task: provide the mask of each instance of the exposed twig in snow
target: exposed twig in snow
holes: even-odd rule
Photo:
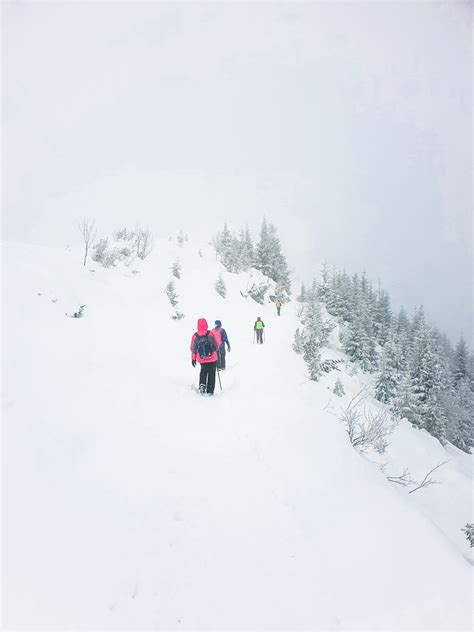
[[[430,478],[430,476],[433,472],[447,463],[449,461],[446,461],[439,463],[426,474],[423,480],[415,489],[409,491],[411,492],[408,493],[412,493],[424,487],[426,487],[433,484],[440,484],[440,481],[435,481]]]

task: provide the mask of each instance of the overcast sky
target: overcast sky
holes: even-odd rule
[[[3,2],[3,235],[6,239],[61,245],[78,240],[77,221],[84,217],[94,218],[104,235],[118,225],[146,224],[163,237],[182,228],[192,236],[210,238],[224,220],[237,227],[246,222],[256,231],[264,213],[276,224],[295,274],[308,278],[323,259],[354,272],[365,270],[374,282],[380,277],[398,306],[423,303],[432,319],[454,339],[462,332],[472,342],[472,6],[470,2],[452,0],[448,2],[180,3],[47,3]]]

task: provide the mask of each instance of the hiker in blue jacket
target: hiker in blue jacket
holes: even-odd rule
[[[220,341],[218,352],[217,369],[220,370],[225,370],[226,366],[226,362],[225,358],[226,354],[226,346],[227,348],[227,352],[231,351],[230,343],[226,332],[222,325],[221,320],[215,320],[215,327],[212,331]]]

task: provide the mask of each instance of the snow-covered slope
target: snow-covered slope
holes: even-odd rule
[[[394,433],[385,463],[392,474],[406,467],[419,478],[438,462],[450,459],[436,478],[443,482],[411,495],[389,483],[377,466],[354,450],[336,414],[364,379],[339,373],[348,393],[342,400],[331,393],[337,374],[333,372],[316,384],[307,380],[304,363],[290,348],[298,319],[290,303],[278,319],[271,304],[264,307],[241,295],[249,277],[222,272],[229,291],[225,300],[213,288],[221,268],[210,248],[199,257],[196,246],[162,241],[147,261],[107,270],[92,262],[83,268],[79,251],[4,243],[4,391],[3,430],[4,624],[5,628],[172,629],[388,629],[467,629],[471,627],[471,569],[461,528],[470,518],[471,458],[402,423]],[[232,344],[222,388],[213,399],[200,397],[190,387],[198,377],[190,362],[189,341],[200,316],[222,320]],[[171,276],[169,268],[178,255],[182,263],[182,278],[175,283],[184,320],[175,321],[164,289]],[[260,315],[267,325],[265,346],[253,345],[253,322]],[[84,319],[65,317],[86,303]]]

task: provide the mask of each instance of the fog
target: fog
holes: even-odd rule
[[[380,278],[398,306],[423,304],[433,321],[454,339],[463,332],[472,345],[472,8],[470,2],[179,3],[4,3],[3,8],[3,162],[3,238],[59,246],[79,240],[77,224],[82,217],[93,218],[104,235],[119,225],[147,224],[157,235],[166,236],[182,228],[192,237],[209,240],[226,219],[235,229],[247,222],[255,233],[264,214],[276,224],[295,277],[308,280],[323,259],[352,272],[365,270],[374,283]]]

